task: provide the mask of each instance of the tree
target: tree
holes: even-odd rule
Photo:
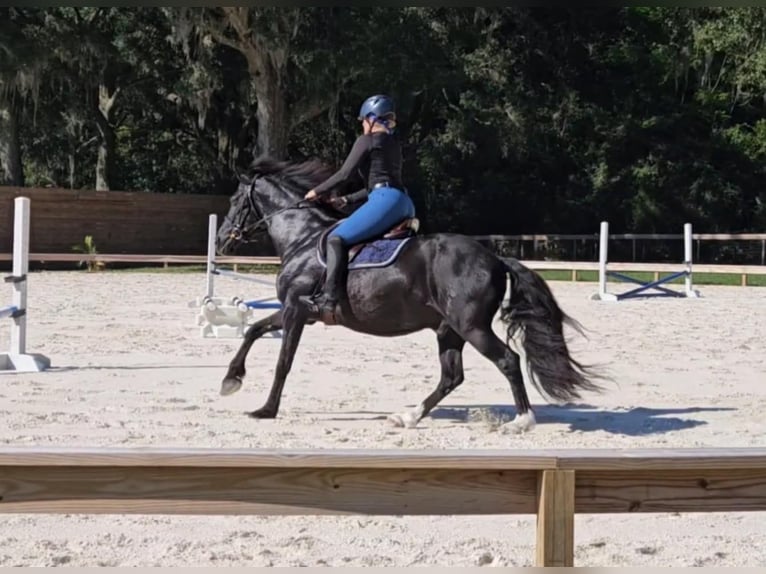
[[[268,155],[280,159],[285,157],[291,133],[299,126],[314,119],[333,105],[346,85],[362,73],[350,55],[364,41],[363,28],[370,20],[359,15],[357,9],[339,8],[283,8],[218,7],[201,9],[166,9],[174,21],[177,36],[187,44],[186,54],[198,53],[201,48],[209,49],[215,45],[224,46],[240,53],[246,62],[252,94],[255,100],[255,123],[257,127],[257,142],[254,155]],[[197,43],[196,48],[189,47],[189,43]]]
[[[153,84],[164,79],[162,74],[168,69],[167,47],[163,35],[163,15],[158,9],[146,8],[59,8],[56,15],[63,34],[78,40],[68,46],[71,79],[85,90],[86,115],[94,122],[97,131],[98,143],[95,183],[96,190],[114,189],[117,182],[117,169],[118,130],[127,114],[119,114],[118,101],[135,97],[144,84]]]
[[[43,48],[39,43],[34,41],[34,28],[39,25],[34,13],[26,9],[12,8],[0,8],[0,161],[6,184],[20,186],[24,186],[24,176],[21,146],[21,117],[24,109],[28,104],[37,105],[39,90],[48,61]]]

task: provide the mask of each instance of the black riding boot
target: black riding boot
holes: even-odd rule
[[[305,297],[300,298],[303,302],[314,308],[315,312],[334,314],[336,306],[341,297],[343,284],[348,263],[348,250],[340,237],[335,236],[328,239],[327,243],[326,266],[326,277],[322,293],[317,298]]]

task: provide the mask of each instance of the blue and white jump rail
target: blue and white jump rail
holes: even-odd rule
[[[264,310],[277,310],[283,308],[276,296],[246,301],[238,296],[226,297],[216,297],[214,293],[215,289],[215,276],[220,276],[267,285],[274,287],[274,283],[244,274],[221,268],[216,264],[216,252],[215,248],[217,229],[217,214],[209,214],[209,221],[206,278],[206,292],[204,296],[196,299],[189,305],[199,309],[197,321],[202,337],[229,338],[241,338],[255,317],[253,311]],[[272,338],[281,338],[281,330],[270,333]]]
[[[50,367],[50,359],[40,354],[30,354],[26,352],[27,304],[27,287],[29,255],[30,199],[26,197],[16,197],[14,202],[13,259],[12,268],[12,275],[5,277],[3,282],[11,284],[13,291],[11,305],[0,306],[0,319],[11,319],[10,347],[8,353],[0,353],[0,373],[35,372],[43,371]]]
[[[685,298],[699,298],[701,294],[693,288],[692,269],[693,246],[692,241],[692,224],[687,222],[684,226],[684,260],[679,271],[653,281],[642,281],[624,274],[608,270],[608,255],[609,223],[603,220],[600,227],[599,244],[599,283],[598,292],[591,296],[591,300],[612,301],[618,301],[631,298],[663,296]],[[638,284],[638,287],[623,293],[611,293],[607,291],[607,277],[612,277],[620,281]],[[685,278],[683,291],[678,291],[662,286],[681,277]],[[648,290],[654,290],[656,293],[647,294]]]

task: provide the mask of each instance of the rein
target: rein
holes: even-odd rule
[[[255,187],[255,178],[250,183],[247,195],[247,207],[239,213],[238,222],[232,221],[227,214],[224,218],[231,224],[232,229],[229,235],[231,239],[244,243],[256,242],[254,239],[245,239],[243,227],[251,212],[254,212],[257,216],[259,213],[253,198],[253,191]],[[258,231],[258,228],[272,218],[286,211],[296,209],[303,209],[302,204],[310,204],[310,201],[303,198],[292,204],[277,210],[270,214],[262,217],[255,222],[249,230],[252,233]]]

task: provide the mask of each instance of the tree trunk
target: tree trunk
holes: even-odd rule
[[[253,30],[248,7],[224,7],[223,11],[228,22],[236,32],[239,40],[235,42],[218,33],[215,37],[222,43],[240,51],[246,59],[257,101],[256,115],[258,136],[255,156],[264,155],[280,160],[286,157],[287,146],[291,125],[284,84],[282,77],[286,70],[288,46],[266,48],[265,44]]]
[[[14,186],[21,187],[25,186],[22,160],[20,130],[20,125],[17,107],[8,101],[0,110],[0,165],[2,165],[4,184]]]
[[[273,66],[268,58],[263,58],[264,62],[254,75],[253,80],[257,101],[256,115],[257,121],[257,148],[256,155],[266,155],[275,159],[282,160],[286,158],[290,126],[291,125],[286,102],[280,79],[281,74]]]
[[[104,82],[99,86],[98,101],[95,118],[99,134],[99,142],[96,172],[96,190],[112,190],[114,185],[116,154],[116,134],[112,123],[114,104],[120,88],[114,88],[114,82]]]
[[[104,127],[99,123],[100,140],[99,142],[96,171],[96,190],[109,190],[113,189],[113,176],[115,168],[115,159],[116,139],[114,131],[109,123],[104,121]]]
[[[71,190],[75,188],[76,164],[76,159],[75,152],[71,151],[68,155],[69,186]]]
[[[256,97],[257,145],[254,155],[265,155],[278,160],[285,159],[290,135],[294,127],[317,116],[335,100],[335,94],[308,94],[306,100],[291,107],[287,105],[286,83],[283,79],[287,73],[291,44],[299,30],[299,19],[295,10],[282,12],[283,21],[273,23],[272,32],[278,36],[278,42],[267,42],[257,31],[251,17],[250,7],[223,7],[227,25],[231,26],[238,36],[237,41],[226,36],[221,29],[210,29],[218,42],[239,51],[245,57]]]

